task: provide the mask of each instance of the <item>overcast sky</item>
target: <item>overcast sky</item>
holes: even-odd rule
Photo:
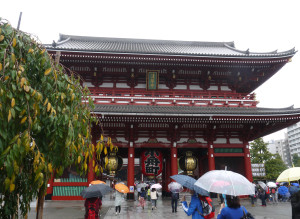
[[[0,8],[0,17],[7,19],[13,26],[17,27],[19,13],[23,12],[20,30],[36,35],[42,43],[50,43],[54,40],[57,41],[60,33],[72,35],[131,38],[201,41],[234,41],[237,49],[245,50],[249,48],[253,52],[285,51],[295,47],[298,51],[300,47],[300,13],[299,0],[253,0],[249,1],[243,0],[186,0],[182,1],[174,0],[153,0],[149,1],[137,0],[118,0],[94,1],[88,0],[82,1],[56,0],[40,1],[28,0],[2,0]],[[260,102],[258,107],[268,107],[279,108],[291,106],[300,107],[300,75],[300,56],[298,52],[291,62],[286,65],[275,75],[255,91]],[[284,130],[265,137],[264,141],[283,138]]]

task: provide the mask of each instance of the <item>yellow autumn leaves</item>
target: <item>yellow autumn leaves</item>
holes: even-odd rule
[[[50,68],[48,68],[44,73],[45,76],[49,75],[51,73],[52,69]]]

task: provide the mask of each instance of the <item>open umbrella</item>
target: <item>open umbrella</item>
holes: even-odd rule
[[[137,185],[137,188],[144,188],[148,186],[146,183],[141,183]]]
[[[240,174],[231,171],[223,170],[213,170],[206,173],[202,176],[195,182],[195,186],[202,188],[210,192],[218,193],[223,194],[235,196],[244,195],[250,195],[255,194],[255,190],[253,185],[250,181]]]
[[[259,186],[263,189],[265,190],[267,186],[264,182],[260,181],[258,181]]]
[[[294,186],[299,187],[299,184],[297,183],[290,183]]]
[[[276,188],[277,187],[276,183],[272,182],[268,182],[267,185],[268,187],[272,188]]]
[[[115,189],[121,193],[128,193],[129,192],[129,188],[124,184],[123,183],[119,183],[115,185]]]
[[[285,186],[280,186],[278,189],[278,193],[283,196],[285,196],[285,194],[289,192],[287,187]]]
[[[182,192],[183,188],[184,187],[180,184],[176,182],[171,182],[168,186],[168,188],[171,192],[176,193]]]
[[[103,181],[99,180],[94,180],[96,181],[92,181],[90,184],[94,185],[97,184],[107,184]]]
[[[158,183],[151,185],[150,189],[154,188],[158,190],[162,188],[162,186]]]
[[[298,187],[294,186],[290,186],[288,190],[289,190],[290,194],[293,195],[293,194],[298,192],[299,188],[298,190]]]
[[[191,190],[193,190],[197,193],[203,196],[209,196],[209,192],[206,190],[200,187],[194,185],[196,181],[197,180],[189,176],[185,175],[174,175],[169,178],[171,178],[183,186]]]
[[[88,187],[83,190],[82,189],[81,195],[84,199],[85,198],[102,197],[104,195],[113,190],[112,189],[111,187],[105,184],[95,184],[97,185],[92,185]]]
[[[294,167],[283,171],[278,177],[276,181],[277,182],[285,182],[296,181],[300,179],[300,167]]]

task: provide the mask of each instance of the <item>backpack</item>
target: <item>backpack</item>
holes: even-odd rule
[[[202,206],[203,213],[203,217],[206,219],[214,218],[215,216],[215,208],[213,204],[212,199],[209,197],[204,197],[204,199],[200,199]]]
[[[270,194],[270,191],[268,186],[266,189],[266,194]]]
[[[245,207],[242,207],[243,211],[243,216],[239,219],[254,219],[254,218],[250,212],[247,212],[247,214],[245,213],[244,208]]]

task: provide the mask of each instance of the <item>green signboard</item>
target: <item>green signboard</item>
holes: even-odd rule
[[[159,71],[157,70],[149,70],[147,71],[146,80],[147,86],[147,90],[156,90],[158,89],[159,79]]]

